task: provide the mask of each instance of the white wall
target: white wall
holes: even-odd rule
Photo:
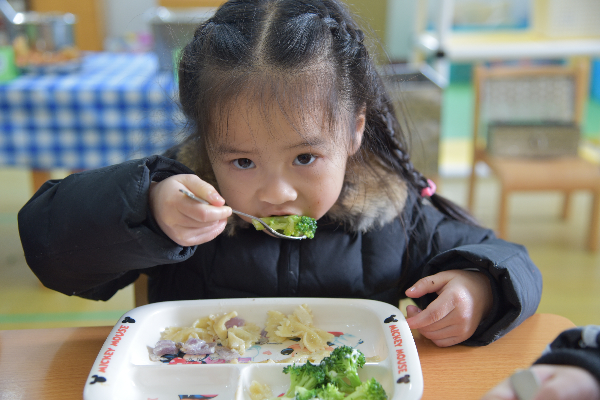
[[[412,60],[414,43],[416,32],[417,0],[387,0],[387,17],[386,24],[385,41],[389,57],[392,59],[403,60]]]
[[[157,5],[157,0],[104,0],[105,4],[105,16],[106,38],[124,37],[129,33],[149,32],[150,28],[144,16],[144,13]]]

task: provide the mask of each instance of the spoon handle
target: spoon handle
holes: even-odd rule
[[[187,196],[201,203],[207,205],[211,205],[207,201],[196,196],[192,193],[188,191],[183,189],[180,189],[178,190]]]
[[[187,196],[201,203],[207,205],[211,205],[207,201],[198,197],[192,193],[188,191],[183,189],[178,190]],[[259,220],[258,218],[242,212],[232,209],[232,212],[239,215],[242,215],[255,220]]]

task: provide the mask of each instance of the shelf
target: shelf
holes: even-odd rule
[[[564,58],[580,56],[593,57],[600,56],[600,38],[550,38],[530,31],[520,32],[509,31],[505,32],[463,32],[447,34],[445,44],[441,47],[435,34],[427,32],[420,35],[418,41],[418,49],[427,54],[434,54],[440,50],[444,51],[444,57],[451,61],[458,62],[468,62],[498,59],[517,59],[524,58],[533,59]]]

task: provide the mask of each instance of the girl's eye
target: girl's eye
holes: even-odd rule
[[[295,161],[294,159],[294,164],[299,165],[308,165],[312,163],[317,159],[314,155],[310,154],[306,153],[308,154],[302,154],[296,157]]]
[[[249,169],[254,167],[254,164],[252,160],[245,158],[241,158],[239,159],[235,159],[233,162],[234,166],[235,166],[240,169]]]

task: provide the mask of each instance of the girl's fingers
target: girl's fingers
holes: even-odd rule
[[[225,201],[215,189],[209,184],[203,181],[195,175],[177,175],[178,181],[183,187],[183,189],[188,190],[198,197],[209,202],[210,205],[203,204],[195,200],[188,197],[184,194],[177,191],[176,195],[180,197],[180,206],[179,211],[185,216],[200,223],[218,221],[229,217],[232,213],[231,207],[224,206]]]
[[[198,223],[198,221],[190,219],[178,223],[172,228],[180,230],[185,233],[186,232],[200,231],[199,232],[206,230],[211,229],[214,225],[224,223],[222,224],[227,224],[227,219],[225,218],[223,219],[207,222]]]
[[[457,336],[453,336],[455,337],[451,337],[442,339],[431,339],[433,343],[437,345],[439,347],[448,347],[453,346],[462,342],[465,340]]]
[[[226,219],[232,214],[231,208],[224,205],[224,200],[211,185],[203,181],[195,175],[174,175],[160,182],[152,182],[149,191],[149,207],[158,225],[165,234],[176,243],[183,246],[190,246],[207,242],[213,239],[223,231],[227,223]],[[198,202],[181,193],[180,188],[190,191],[199,197],[209,201],[209,205]]]
[[[419,332],[423,334],[430,332],[434,332],[439,331],[452,326],[451,315],[451,313],[445,317],[441,320],[437,322],[427,326],[419,328]],[[423,310],[413,305],[407,305],[407,318],[411,318],[415,316]],[[435,338],[441,338],[439,335]],[[427,336],[425,337],[432,338]]]
[[[194,194],[198,197],[207,201],[214,206],[223,206],[225,202],[221,195],[217,192],[213,186],[202,180],[196,175],[188,174],[190,175],[178,175],[178,181],[188,190]]]
[[[407,319],[407,323],[411,329],[419,329],[434,324],[443,319],[454,310],[455,306],[453,301],[446,300],[444,296],[440,296],[427,307],[427,308],[416,315]]]
[[[437,292],[443,288],[448,282],[452,277],[452,275],[445,272],[441,272],[434,275],[424,277],[415,283],[411,288],[407,289],[405,293],[407,297],[413,298],[417,298],[421,297],[426,294],[431,293]]]
[[[407,314],[407,318],[411,318],[416,315],[422,311],[419,307],[412,305],[408,305],[406,308]]]
[[[169,236],[173,241],[182,246],[187,247],[205,243],[217,237],[225,228],[227,223],[226,219],[207,225],[202,228],[177,227]]]
[[[422,335],[431,340],[439,340],[446,339],[454,337],[458,337],[461,333],[459,328],[455,325],[450,325],[437,329],[419,329],[419,331]]]
[[[456,322],[453,316],[454,312],[451,313],[436,323],[418,329],[419,333],[423,336],[433,341],[437,345],[441,347],[445,347],[460,343],[467,339],[470,335],[469,332],[465,332],[464,327]]]
[[[414,306],[407,306],[407,322],[411,329],[417,329],[421,335],[431,340],[437,345],[441,347],[445,347],[460,343],[469,338],[474,330],[473,326],[463,319],[459,310],[453,306],[454,301],[444,299],[442,295],[428,306],[425,310],[418,312],[418,308]]]
[[[198,235],[194,236],[187,241],[187,246],[193,246],[201,244],[206,243],[214,239],[220,234],[221,234],[225,227],[225,224],[218,225],[212,229],[204,232]]]
[[[231,207],[225,206],[221,206],[205,205],[185,196],[187,198],[182,199],[183,203],[179,209],[183,219],[193,226],[194,222],[195,224],[219,221],[228,218],[232,213]]]

